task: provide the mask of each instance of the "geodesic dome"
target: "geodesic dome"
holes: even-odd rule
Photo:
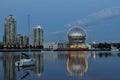
[[[77,26],[72,28],[68,31],[68,38],[69,42],[85,42],[86,38],[86,33],[81,27]]]

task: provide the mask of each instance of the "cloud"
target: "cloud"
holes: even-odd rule
[[[56,31],[55,32],[51,32],[49,35],[50,39],[48,40],[55,42],[61,42],[66,40],[66,32],[62,32]]]
[[[56,32],[58,31],[54,32],[51,32],[51,35],[59,35],[64,33],[61,32]]]
[[[111,7],[113,8],[104,9],[98,12],[91,14],[90,14],[85,18],[75,21],[73,24],[66,24],[69,26],[79,26],[77,25],[82,26],[86,26],[93,25],[101,21],[107,20],[114,17],[119,16],[120,16],[120,7]]]

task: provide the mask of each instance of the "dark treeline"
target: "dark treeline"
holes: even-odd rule
[[[116,53],[111,53],[105,52],[107,53],[101,53],[95,54],[101,58],[104,57],[108,58],[106,57],[116,57],[114,56],[119,57],[120,57],[120,52]]]
[[[120,43],[98,43],[94,44],[90,44],[92,49],[99,50],[97,49],[102,50],[111,50],[112,47],[114,47],[118,49],[120,49]],[[28,46],[30,45],[23,45],[25,46],[18,45],[14,44],[16,45],[8,45],[0,44],[0,49],[24,49],[31,48],[35,49],[33,48],[38,49],[43,49],[44,47],[43,45],[31,46],[33,45]]]
[[[91,44],[91,47],[95,49],[99,49],[103,50],[106,49],[104,50],[109,50],[113,47],[118,48],[116,49],[120,49],[120,43],[100,43],[96,44]]]
[[[20,45],[0,45],[0,49],[26,49],[30,48],[35,49],[43,49],[43,45],[39,45],[35,46],[29,45],[31,46],[27,45],[22,46]]]

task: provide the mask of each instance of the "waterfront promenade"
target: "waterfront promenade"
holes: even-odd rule
[[[0,52],[22,52],[35,51],[41,51],[41,49],[29,49],[31,50],[27,49],[0,49]]]
[[[36,51],[111,51],[108,49],[101,49],[103,50],[99,49],[94,49],[82,50],[59,50],[47,49],[0,49],[0,52],[23,52]]]

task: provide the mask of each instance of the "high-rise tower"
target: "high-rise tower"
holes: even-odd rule
[[[43,45],[43,30],[41,26],[37,26],[37,27],[32,28],[32,38],[33,46],[39,46]]]
[[[16,43],[16,20],[14,16],[13,15],[9,15],[9,16],[5,18],[4,27],[4,40],[3,38],[4,44],[9,45],[17,44]]]

